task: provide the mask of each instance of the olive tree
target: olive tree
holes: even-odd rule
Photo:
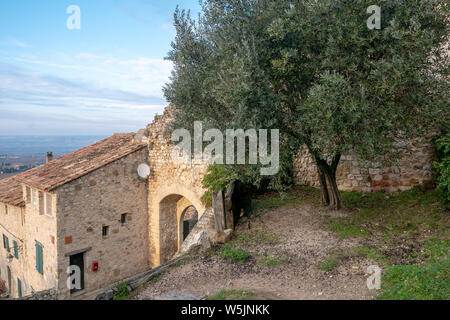
[[[176,10],[175,15],[176,38],[168,57],[174,64],[173,74],[165,89],[166,98],[176,106],[175,126],[181,125],[190,129],[194,120],[202,120],[210,126],[218,128],[277,128],[281,131],[283,168],[290,168],[293,154],[300,151],[305,144],[317,166],[323,202],[336,209],[340,208],[341,200],[336,181],[336,171],[342,155],[353,151],[363,160],[378,158],[395,159],[395,142],[420,136],[431,130],[436,130],[448,124],[448,5],[446,1],[434,0],[379,0],[375,12],[372,1],[363,0],[279,1],[255,0],[209,0],[202,3],[202,12],[195,22],[185,11]],[[258,179],[252,166],[233,166],[232,170],[249,179]],[[368,21],[379,12],[380,25],[373,27]],[[279,177],[272,177],[276,183],[281,183]],[[282,171],[281,176],[286,176],[289,170]]]

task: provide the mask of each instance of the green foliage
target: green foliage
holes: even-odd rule
[[[247,290],[221,290],[215,294],[208,297],[208,300],[254,300],[257,298],[256,294],[251,291]]]
[[[128,300],[130,296],[130,291],[129,293],[127,286],[129,285],[125,282],[123,283],[122,283],[117,286],[118,291],[116,292],[114,296],[114,300]]]
[[[225,259],[230,260],[234,262],[244,263],[249,259],[250,255],[248,252],[243,249],[239,247],[235,247],[229,244],[225,244],[221,249],[218,254],[221,258]]]
[[[212,191],[217,190],[221,190],[226,191],[227,186],[237,177],[234,173],[229,171],[226,166],[216,164],[212,164],[208,166],[206,174],[204,175],[202,185],[206,192],[202,195],[201,200],[205,205],[210,206],[212,205]]]
[[[436,170],[437,174],[438,189],[440,190],[446,202],[450,202],[450,133],[436,140],[436,148],[438,159],[434,164],[434,169]]]

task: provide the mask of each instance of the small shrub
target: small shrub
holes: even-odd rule
[[[114,296],[114,300],[125,300],[129,299],[130,295],[130,291],[129,293],[127,286],[129,285],[126,283],[122,283],[117,286],[117,288],[118,290]]]

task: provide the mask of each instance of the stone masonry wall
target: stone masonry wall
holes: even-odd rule
[[[408,150],[405,143],[398,144],[397,148],[402,151],[402,155],[397,164],[389,166],[382,166],[381,163],[374,162],[368,166],[364,166],[355,155],[343,155],[340,161],[337,172],[337,182],[340,190],[348,191],[369,192],[383,190],[390,192],[409,189],[414,186],[431,180],[433,176],[432,166],[432,162],[435,156],[434,149],[431,142],[419,142],[415,141]],[[294,159],[294,177],[296,185],[303,185],[315,187],[319,187],[319,184],[316,165],[305,147],[304,151],[300,152]]]
[[[164,207],[171,206],[168,202],[162,200],[171,195],[179,195],[183,197],[197,209],[199,216],[203,213],[205,209],[199,198],[205,193],[201,183],[207,167],[206,163],[197,164],[184,162],[182,163],[177,163],[172,160],[171,156],[174,146],[169,144],[170,138],[168,126],[172,118],[173,107],[167,107],[164,111],[163,115],[156,116],[153,122],[148,125],[145,129],[138,132],[135,139],[148,143],[149,148],[149,162],[151,171],[148,182],[149,232],[150,263],[153,268],[168,259],[166,255],[161,253],[161,246],[166,245],[162,242],[163,238],[163,234],[169,232],[168,228],[173,228],[171,221],[165,221],[166,218],[162,212],[160,205],[163,201]],[[173,201],[178,201],[180,197],[173,197]]]
[[[68,276],[66,272],[70,260],[67,255],[78,250],[86,250],[84,254],[84,262],[85,292],[89,293],[110,285],[123,279],[148,270],[148,242],[147,181],[138,177],[137,170],[138,164],[147,163],[147,149],[144,148],[111,163],[56,189],[58,196],[58,228],[57,235],[59,284],[58,289],[58,299],[67,299],[79,297],[80,292],[71,296],[66,284]],[[109,226],[109,232],[107,236],[102,236],[102,226]],[[98,271],[92,271],[91,267],[93,262],[98,262]],[[122,224],[120,220],[123,213],[127,214],[126,222]]]

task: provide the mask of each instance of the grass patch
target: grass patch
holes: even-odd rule
[[[215,294],[208,297],[208,300],[254,300],[257,298],[256,294],[251,291],[247,290],[221,290]]]
[[[270,255],[262,257],[261,257],[258,262],[260,264],[264,266],[273,267],[285,264],[285,263],[289,262],[290,258],[289,257],[284,255],[283,256],[279,256]]]
[[[331,230],[336,231],[339,238],[359,237],[363,237],[368,235],[367,234],[361,227],[353,225],[344,220],[346,219],[344,218],[330,218],[329,224]]]
[[[384,300],[449,300],[450,296],[450,258],[439,260],[422,265],[398,265],[392,266],[387,269],[382,277],[381,288],[381,294],[377,299]]]
[[[378,249],[363,245],[364,246],[360,246],[353,249],[354,252],[361,256],[364,256],[382,265],[386,265],[390,262],[390,258],[386,256],[381,252]]]
[[[225,244],[218,253],[218,254],[221,258],[235,262],[244,263],[249,259],[250,255],[248,252],[243,249],[239,247],[234,247],[228,244]]]
[[[327,259],[320,263],[318,267],[321,270],[326,271],[330,271],[334,269],[338,264],[338,263],[335,258],[327,258]]]

